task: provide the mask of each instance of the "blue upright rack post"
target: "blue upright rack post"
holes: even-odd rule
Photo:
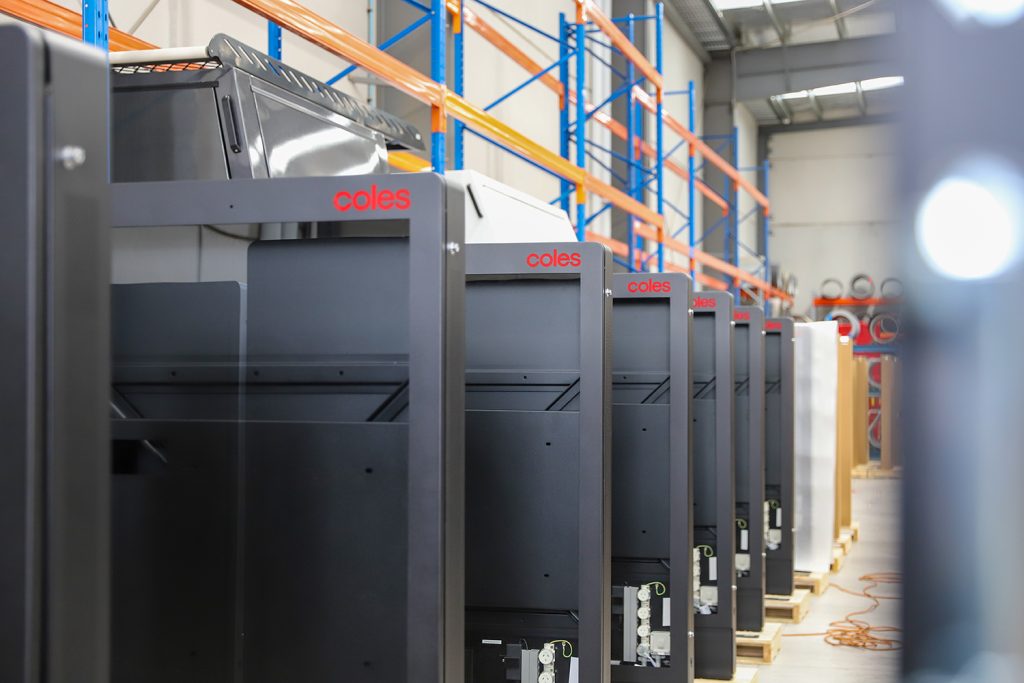
[[[636,80],[634,64],[627,59],[626,84],[629,91],[626,98],[627,106],[627,133],[626,154],[628,158],[628,193],[635,199],[642,202],[642,195],[638,196],[638,189],[636,159],[636,149],[633,140],[640,135],[638,129],[642,118],[637,115],[637,104],[632,85]],[[636,270],[636,257],[637,241],[634,227],[635,221],[634,217],[630,216],[627,223],[628,267],[630,271]],[[635,26],[633,13],[629,13],[626,18],[626,35],[632,44],[635,40]]]
[[[688,220],[689,224],[688,239],[690,252],[689,257],[689,269],[691,280],[695,281],[695,263],[693,256],[696,244],[695,215],[695,193],[696,187],[695,176],[696,172],[695,163],[696,150],[691,142],[688,146]],[[690,132],[695,130],[695,83],[691,79],[688,84],[688,125]]]
[[[587,119],[584,92],[586,70],[585,65],[586,49],[586,23],[581,21],[575,25],[576,43],[576,77],[575,81],[576,89],[576,120],[575,124],[576,146],[576,164],[581,168],[586,168],[586,125]],[[576,186],[576,209],[577,219],[576,228],[578,241],[584,241],[586,236],[586,199],[585,188],[581,185]]]
[[[82,38],[84,42],[97,46],[105,51],[109,50],[109,17],[107,0],[83,0],[82,7]]]
[[[431,59],[431,78],[443,87],[446,82],[446,54],[447,14],[445,0],[431,0],[430,31]],[[443,105],[433,105],[431,115],[432,128],[431,137],[431,161],[434,172],[444,174],[446,166],[446,139],[447,117]]]
[[[664,125],[663,92],[657,92],[656,136],[656,166],[657,190],[656,208],[658,215],[665,216],[664,179]],[[656,17],[655,21],[656,31],[656,68],[659,74],[664,75],[663,60],[663,31],[664,9],[663,3],[659,2],[656,6]],[[664,259],[664,247],[663,240],[659,240],[657,246],[657,260],[659,272],[664,272],[665,268]]]
[[[453,47],[455,63],[453,66],[454,92],[460,96],[464,95],[464,33],[463,10],[463,0],[458,1],[458,14],[453,25]],[[464,169],[464,151],[465,131],[464,124],[457,119],[453,121],[454,145],[454,153],[453,168],[459,170]]]
[[[281,27],[273,21],[268,21],[268,55],[278,60],[282,60],[282,48],[283,44]]]
[[[566,19],[565,13],[559,13],[559,76],[561,84],[559,120],[560,124],[560,155],[566,159],[570,159],[569,125],[569,25]],[[570,213],[570,201],[571,183],[564,178],[560,178],[560,204],[567,217]]]

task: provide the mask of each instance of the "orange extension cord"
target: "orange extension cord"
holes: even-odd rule
[[[878,635],[900,633],[902,629],[891,626],[873,626],[865,621],[856,618],[874,612],[881,604],[881,600],[899,600],[899,596],[883,596],[874,594],[870,591],[880,585],[898,585],[902,583],[901,574],[894,572],[862,575],[859,580],[868,584],[860,592],[849,590],[833,583],[829,586],[848,594],[869,599],[874,603],[866,609],[847,614],[844,619],[830,623],[827,631],[820,633],[787,633],[783,635],[796,637],[823,636],[826,643],[839,647],[851,647],[877,651],[894,651],[902,648],[902,641],[898,638]]]

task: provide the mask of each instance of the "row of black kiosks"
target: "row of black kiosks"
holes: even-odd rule
[[[793,530],[795,485],[794,480],[794,364],[795,332],[793,319],[788,318],[769,318],[765,323],[765,494],[767,507],[766,562],[766,594],[788,596],[793,592],[794,560]]]
[[[765,414],[765,339],[763,310],[755,306],[738,306],[734,308],[734,328],[735,444],[735,482],[736,614],[737,630],[749,632],[760,632],[764,626],[765,565],[764,544],[766,539],[764,434]]]
[[[110,403],[114,473],[112,681],[178,681],[184,670],[198,681],[275,681],[298,673],[303,679],[476,681],[691,680],[695,664],[723,677],[734,661],[733,546],[732,375],[730,298],[716,293],[690,296],[688,278],[668,275],[612,276],[608,250],[592,244],[463,245],[455,191],[433,175],[125,184],[114,187],[114,225],[148,231],[165,226],[237,226],[296,221],[314,227],[330,239],[264,239],[241,244],[245,281],[139,282],[114,286],[114,364]],[[338,214],[335,195],[360,192],[371,181],[378,194],[408,192],[410,209],[371,209],[352,221]]]

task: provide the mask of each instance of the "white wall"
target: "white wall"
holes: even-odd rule
[[[755,118],[743,104],[736,104],[734,117],[738,138],[738,164],[742,177],[757,187],[761,186],[757,170],[742,170],[755,168],[758,162],[758,124]],[[738,194],[739,237],[741,244],[747,247],[750,251],[741,246],[739,250],[740,266],[753,273],[762,265],[760,259],[749,252],[756,252],[758,248],[759,218],[760,212],[752,210],[758,205],[749,193],[740,190]]]
[[[894,272],[894,266],[890,259],[889,238],[897,223],[893,190],[895,179],[895,158],[892,152],[893,129],[887,125],[871,125],[774,135],[771,139],[769,154],[772,166],[770,185],[773,217],[769,250],[772,261],[780,263],[799,278],[799,293],[794,311],[807,311],[822,280],[833,276],[847,284],[852,275],[862,271],[871,275],[877,283]]]

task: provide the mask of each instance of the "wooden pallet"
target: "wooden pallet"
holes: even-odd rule
[[[695,679],[695,683],[757,683],[759,676],[759,668],[751,666],[737,666],[734,677],[728,681],[724,681],[716,679],[707,679],[699,678]]]
[[[765,613],[768,621],[790,623],[800,623],[806,615],[810,605],[811,593],[808,589],[795,589],[791,596],[779,596],[769,595],[765,597]]]
[[[782,640],[782,625],[778,623],[766,623],[764,629],[760,632],[754,632],[738,631],[736,637],[736,651],[739,662],[751,664],[759,664],[772,663],[781,648]]]
[[[860,539],[860,525],[858,521],[852,521],[850,528],[851,536],[854,542],[858,542]]]
[[[852,549],[853,541],[852,532],[848,529],[843,529],[840,533],[839,538],[835,543],[837,547],[841,548],[844,555],[848,555]]]
[[[852,473],[852,477],[860,479],[892,479],[901,477],[901,466],[896,466],[890,469],[881,469],[879,462],[872,462],[865,465],[858,465],[853,468]]]
[[[822,595],[827,589],[830,581],[828,573],[818,572],[794,572],[794,586],[798,588],[808,589],[814,595]]]
[[[831,573],[835,574],[841,571],[846,556],[841,547],[836,544],[833,548],[833,557],[830,568]]]

